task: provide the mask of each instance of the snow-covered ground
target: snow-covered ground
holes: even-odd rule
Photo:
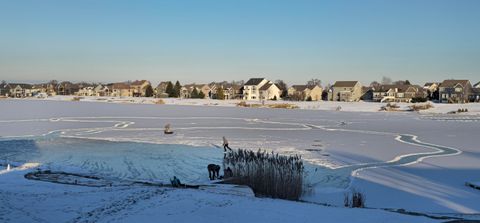
[[[221,163],[221,136],[227,136],[232,148],[267,149],[286,154],[300,154],[309,164],[307,169],[309,192],[301,199],[310,202],[342,206],[344,193],[352,189],[361,190],[367,197],[367,206],[376,210],[362,210],[327,207],[311,204],[239,196],[214,191],[178,190],[137,186],[133,187],[91,188],[27,180],[22,177],[28,170],[0,171],[0,204],[0,221],[24,221],[49,222],[49,216],[59,214],[64,221],[80,222],[93,221],[134,221],[151,217],[191,222],[198,216],[203,217],[212,216],[214,222],[256,219],[274,222],[291,222],[294,218],[314,222],[326,216],[332,222],[413,222],[434,221],[426,218],[403,215],[377,210],[382,207],[432,214],[454,216],[460,214],[467,219],[478,219],[480,211],[480,191],[465,186],[465,182],[480,178],[480,157],[476,138],[480,129],[480,117],[474,113],[480,108],[479,104],[453,105],[437,105],[430,113],[396,112],[377,112],[381,104],[374,103],[302,102],[304,109],[241,108],[229,103],[205,100],[178,100],[166,99],[166,105],[139,103],[95,103],[62,101],[54,100],[0,100],[0,162],[39,163],[41,168],[82,172],[116,179],[164,182],[174,173],[189,182],[208,184],[205,163]],[[469,109],[469,114],[442,114],[459,107]],[[174,127],[175,135],[163,135],[163,126],[168,123]],[[250,217],[236,218],[242,207],[249,207]],[[188,106],[186,101],[200,102],[211,106]],[[343,111],[334,110],[340,103]],[[65,199],[55,198],[61,194],[65,194]],[[23,220],[17,217],[24,211]],[[40,201],[41,205],[29,206]]]

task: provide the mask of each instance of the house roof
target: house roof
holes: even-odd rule
[[[468,85],[469,81],[470,80],[444,80],[441,84],[440,86],[450,88],[450,87],[454,87],[458,84],[460,84],[465,87],[466,86]]]
[[[386,92],[390,90],[391,89],[397,89],[398,92],[405,92],[409,90],[410,89],[414,89],[414,91],[419,91],[424,88],[417,85],[381,85],[380,87],[375,89],[374,91],[377,92]]]
[[[15,87],[19,86],[23,89],[30,89],[34,86],[30,84],[20,83],[11,83],[7,85],[10,85],[11,88],[17,88]]]
[[[5,84],[0,84],[0,89],[9,90],[11,88],[9,84],[7,83]]]
[[[291,87],[297,91],[303,91],[308,88],[310,88],[306,85],[292,85]]]
[[[257,85],[261,83],[265,78],[252,78],[248,80],[245,84],[246,85]]]
[[[114,89],[130,89],[130,85],[126,83],[114,83],[112,87]]]
[[[142,85],[147,82],[149,81],[146,80],[136,80],[131,83],[129,84],[134,85]]]
[[[365,86],[362,87],[362,92],[367,92],[371,90],[373,91],[375,89],[373,87]]]
[[[274,86],[278,88],[279,87],[275,84],[271,83],[268,83],[264,85],[258,90],[262,91],[267,90],[272,86]]]
[[[439,85],[437,84],[439,83],[432,82],[428,82],[424,84],[424,87],[429,87],[435,84]]]
[[[336,81],[334,85],[332,86],[335,87],[353,87],[359,82],[357,81]]]
[[[480,82],[479,82],[475,84],[474,87],[476,88],[480,88]]]

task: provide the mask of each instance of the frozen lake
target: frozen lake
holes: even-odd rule
[[[211,163],[221,163],[223,149],[219,149],[222,136],[227,136],[232,148],[265,149],[285,154],[299,154],[312,165],[307,175],[313,191],[303,199],[342,206],[344,192],[355,188],[367,194],[367,206],[377,208],[402,208],[408,210],[435,213],[480,213],[480,192],[465,186],[465,182],[478,181],[480,177],[480,152],[476,138],[480,129],[479,115],[470,116],[433,114],[370,112],[344,112],[309,110],[262,109],[210,106],[115,104],[89,102],[73,102],[26,100],[2,100],[0,104],[2,111],[0,115],[0,159],[36,162],[55,168],[76,168],[99,175],[128,180],[164,181],[175,175],[189,182],[206,183],[206,164]],[[167,136],[163,134],[163,126],[168,123],[172,124],[175,134]]]

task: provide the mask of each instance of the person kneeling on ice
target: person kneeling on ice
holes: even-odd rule
[[[223,136],[223,140],[224,152],[228,151],[227,150],[227,147],[231,152],[232,150],[229,146],[229,144],[225,136]]]
[[[174,175],[173,179],[170,180],[171,182],[172,187],[185,187],[185,184],[181,184],[180,180],[175,176]]]
[[[209,164],[207,167],[209,174],[209,178],[210,180],[214,180],[219,177],[220,166],[215,164]]]
[[[165,125],[164,135],[165,134],[173,134],[173,130],[172,132],[170,124],[169,124]]]

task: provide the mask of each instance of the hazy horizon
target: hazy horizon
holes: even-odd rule
[[[0,1],[0,80],[37,83],[54,79],[59,80],[98,82],[112,82],[141,79],[149,80],[154,84],[164,80],[178,80],[183,83],[207,83],[213,81],[247,80],[252,77],[263,77],[273,80],[281,79],[290,84],[301,84],[312,78],[320,79],[325,84],[340,80],[359,80],[365,85],[375,80],[380,81],[384,75],[394,80],[408,80],[417,84],[454,78],[478,82],[480,70],[480,32],[478,28],[480,1],[466,0],[382,1],[378,0],[356,1],[201,1],[100,1],[44,1]]]

